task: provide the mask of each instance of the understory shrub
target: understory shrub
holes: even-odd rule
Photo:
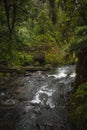
[[[75,126],[77,130],[87,130],[87,83],[84,83],[80,85],[76,91],[72,96],[70,102],[71,109],[70,112],[70,117],[71,123]]]
[[[24,52],[25,53],[21,52],[17,52],[13,61],[13,65],[22,65],[27,66],[28,65],[32,65],[34,60],[33,61],[33,56],[29,54]]]

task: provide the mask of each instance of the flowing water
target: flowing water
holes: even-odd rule
[[[28,73],[28,74],[24,76],[20,76],[6,84],[7,85],[9,89],[0,91],[1,103],[2,104],[0,107],[0,130],[70,130],[70,127],[68,118],[68,114],[67,103],[71,93],[73,89],[72,84],[74,82],[75,76],[75,66],[71,65],[67,66],[60,67],[52,71],[46,72],[39,71],[32,73]]]

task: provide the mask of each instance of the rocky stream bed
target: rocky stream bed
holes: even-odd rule
[[[68,100],[73,89],[72,85],[74,81],[75,77],[75,66],[73,65],[68,65],[70,66],[66,66],[60,67],[51,71],[43,72],[45,71],[40,71],[29,73],[29,72],[25,75],[19,75],[19,76],[8,81],[5,85],[5,89],[0,90],[0,130],[70,130],[70,126],[68,118],[68,110],[67,103],[68,105]]]

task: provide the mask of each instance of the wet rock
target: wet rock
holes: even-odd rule
[[[13,105],[17,102],[16,101],[12,99],[9,99],[5,101],[4,104],[9,105]]]
[[[71,82],[75,80],[71,77],[69,77],[66,79],[65,75],[67,75],[68,71],[72,72],[70,71],[74,68],[71,66],[67,67],[65,66],[63,67],[61,67],[53,74],[53,72],[51,73],[51,77],[48,76],[48,71],[46,75],[46,72],[45,74],[40,71],[34,73],[34,71],[30,76],[29,73],[31,72],[26,73],[25,76],[20,76],[9,83],[10,89],[8,94],[7,92],[7,101],[5,98],[2,103],[3,109],[0,109],[3,117],[7,120],[10,119],[6,117],[11,117],[10,120],[11,122],[11,119],[14,125],[14,121],[12,117],[12,116],[16,114],[19,115],[19,119],[17,116],[15,119],[16,124],[14,128],[16,129],[11,129],[12,130],[69,130],[70,127],[68,125],[68,117],[67,119],[68,112],[66,107],[67,99],[70,95],[67,93],[71,92]],[[3,130],[11,130],[10,129],[11,128],[7,129],[6,128]],[[7,108],[6,110],[6,114],[4,111],[5,109],[3,108]],[[55,79],[53,75],[57,75],[56,76]],[[16,109],[17,109],[18,113],[14,110]],[[4,95],[5,94],[2,94],[2,98]],[[14,111],[16,112],[14,114],[13,110]],[[3,91],[4,93],[6,92],[4,91]],[[64,77],[59,77],[62,76]],[[0,129],[1,130],[2,130],[4,129]]]

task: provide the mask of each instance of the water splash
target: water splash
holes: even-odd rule
[[[55,91],[56,90],[50,89],[49,90],[48,85],[44,85],[46,86],[42,86],[38,92],[36,94],[34,98],[31,102],[32,103],[39,103],[37,104],[41,103],[43,105],[48,105],[52,108],[55,106],[52,101],[51,99],[52,95]]]
[[[57,79],[66,78],[68,76],[72,77],[73,79],[76,75],[76,73],[72,71],[75,69],[69,70],[71,69],[67,66],[63,67],[58,68],[56,74],[48,75],[48,77],[53,77]]]

